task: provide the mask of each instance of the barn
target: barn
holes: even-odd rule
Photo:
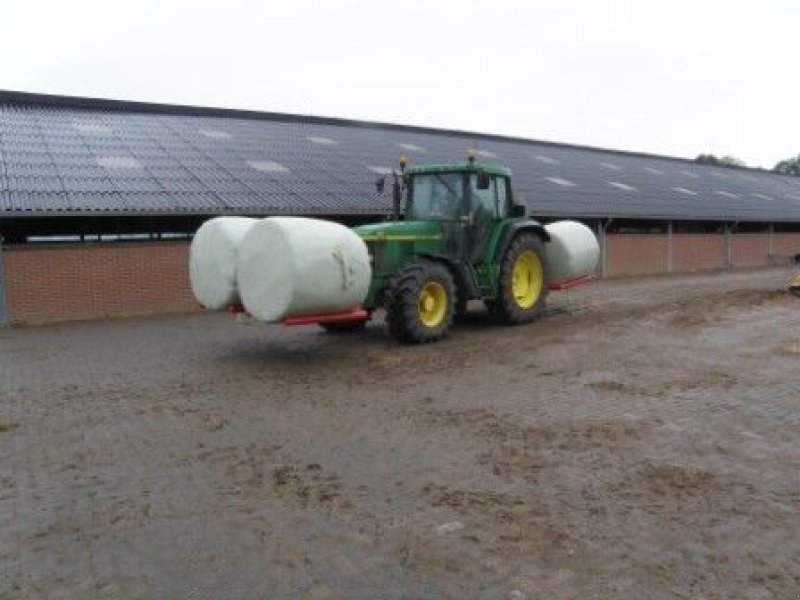
[[[187,276],[188,249],[193,232],[208,217],[225,214],[260,216],[289,214],[327,218],[351,225],[386,218],[391,208],[390,193],[377,194],[374,179],[389,172],[402,153],[416,163],[455,162],[474,149],[482,162],[503,164],[512,170],[516,197],[524,199],[531,214],[545,221],[569,217],[590,225],[598,234],[603,254],[599,274],[604,277],[768,266],[800,252],[800,178],[755,169],[706,166],[684,159],[477,133],[275,113],[145,103],[0,91],[0,323],[12,324],[186,311],[196,309]]]

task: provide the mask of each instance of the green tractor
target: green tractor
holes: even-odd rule
[[[434,342],[446,335],[455,317],[465,312],[469,300],[479,299],[485,303],[490,313],[505,322],[516,324],[530,322],[542,313],[547,292],[546,281],[547,264],[544,248],[550,237],[541,223],[526,217],[525,206],[515,202],[508,168],[476,164],[474,155],[462,164],[416,166],[406,169],[406,158],[401,158],[401,173],[392,173],[393,221],[355,227],[354,231],[366,242],[372,262],[373,276],[364,307],[367,315],[379,307],[385,308],[387,325],[392,336],[404,343]],[[341,331],[363,327],[364,319],[357,321],[321,324],[329,331]],[[382,177],[377,183],[379,192],[383,192],[385,181]],[[401,221],[401,205],[405,195],[404,217]]]

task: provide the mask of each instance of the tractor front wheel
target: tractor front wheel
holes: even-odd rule
[[[422,343],[436,341],[445,336],[451,327],[455,310],[455,287],[452,275],[445,265],[431,260],[419,260],[403,268],[393,280],[388,291],[386,304],[386,319],[390,334],[402,343]]]
[[[515,324],[525,323],[534,320],[543,312],[547,290],[545,284],[545,274],[544,249],[542,240],[533,233],[521,233],[515,237],[504,254],[501,263],[497,298],[487,303],[490,312],[504,322]]]

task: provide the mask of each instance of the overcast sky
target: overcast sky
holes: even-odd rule
[[[460,129],[687,157],[703,152],[735,155],[753,166],[772,167],[778,160],[800,154],[798,43],[800,36],[800,0],[614,0],[372,1],[296,0],[272,1],[65,0],[0,0],[0,89],[323,115]]]

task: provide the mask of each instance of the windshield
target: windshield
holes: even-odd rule
[[[413,177],[407,214],[410,220],[426,220],[430,219],[451,220],[457,220],[461,213],[463,190],[463,177],[461,173],[440,173],[442,174],[418,175]]]

